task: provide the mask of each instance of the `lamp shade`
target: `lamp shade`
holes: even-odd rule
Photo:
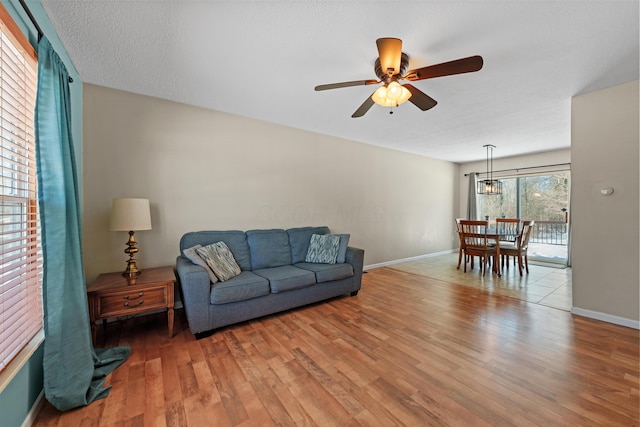
[[[115,198],[112,202],[110,230],[115,231],[126,231],[151,230],[150,208],[148,199],[132,198]]]

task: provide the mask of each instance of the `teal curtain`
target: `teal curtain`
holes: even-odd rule
[[[80,201],[71,127],[70,93],[68,85],[69,76],[65,66],[46,38],[42,37],[38,44],[38,81],[35,118],[36,153],[38,176],[38,192],[41,221],[43,256],[43,302],[45,341],[44,346],[44,378],[45,396],[52,405],[62,411],[85,405],[97,399],[108,396],[109,388],[103,388],[104,377],[124,361],[129,355],[130,347],[120,347],[103,350],[95,350],[92,345],[81,247],[81,232]]]

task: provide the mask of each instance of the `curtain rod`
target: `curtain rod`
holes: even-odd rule
[[[505,172],[514,171],[518,172],[522,170],[527,170],[531,169],[544,168],[562,166],[569,166],[572,164],[570,163],[559,163],[561,164],[557,164],[538,166],[516,168],[493,171],[494,173],[496,172],[500,173],[501,172]],[[477,175],[479,175],[487,172],[476,172]],[[464,176],[469,176],[470,174],[465,172]]]
[[[35,18],[26,4],[25,0],[19,0],[20,3],[26,13],[34,26],[36,29],[38,33],[38,40],[39,42],[44,33],[38,24]]]
[[[19,2],[32,23],[37,31],[38,35],[38,42],[40,41],[44,34],[36,19],[35,18],[24,0],[19,0]],[[69,75],[68,80],[69,83],[73,83],[73,78]]]

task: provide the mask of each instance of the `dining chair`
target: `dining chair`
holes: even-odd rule
[[[516,218],[496,218],[496,228],[499,234],[501,235],[500,240],[501,241],[515,242],[519,234],[520,219]]]
[[[460,267],[463,255],[465,256],[465,263],[468,257],[464,254],[464,240],[462,235],[462,231],[460,223],[461,220],[464,220],[464,218],[456,218],[455,220],[456,224],[456,228],[459,238],[459,254],[457,268],[458,270]],[[475,267],[474,266],[474,261],[472,256],[471,261],[471,268]]]
[[[487,237],[488,221],[468,220],[461,220],[460,223],[462,238],[464,241],[464,249],[465,261],[464,272],[466,272],[468,262],[467,257],[479,256],[483,275],[485,275],[487,265],[492,257],[495,258],[496,254],[496,245],[489,242],[489,238]],[[498,263],[498,260],[493,261]]]
[[[511,243],[515,244],[516,241],[520,233],[519,229],[520,227],[520,219],[516,218],[496,218],[496,228],[497,232],[500,236],[501,248],[503,242]],[[504,266],[505,260],[505,256],[501,256]],[[508,268],[508,256],[506,259],[507,263],[506,265]],[[515,266],[516,260],[514,256],[514,264]]]
[[[523,259],[527,274],[529,274],[527,249],[529,241],[535,221],[531,220],[532,221],[522,221],[522,229],[517,238],[515,243],[506,243],[500,245],[500,255],[506,257],[506,264],[508,267],[509,256],[514,256],[514,261],[517,260],[520,276],[524,275],[522,269],[523,263]]]

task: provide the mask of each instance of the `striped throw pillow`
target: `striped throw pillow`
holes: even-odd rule
[[[183,250],[184,255],[193,263],[197,265],[202,266],[207,272],[210,278],[211,283],[217,283],[218,279],[207,263],[198,255],[196,251],[202,247],[202,246],[198,244],[192,247]]]
[[[213,271],[220,281],[228,280],[240,274],[241,270],[228,246],[223,242],[222,241],[197,249],[196,251]]]
[[[313,263],[318,263],[335,264],[337,258],[340,241],[340,237],[336,235],[323,235],[313,234],[310,243],[308,251],[304,262]]]

